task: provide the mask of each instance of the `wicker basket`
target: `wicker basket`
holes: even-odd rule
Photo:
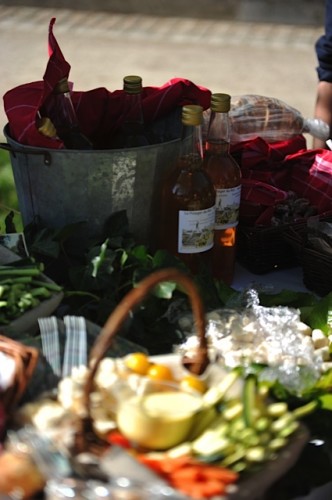
[[[299,261],[302,267],[303,277],[303,282],[306,287],[320,296],[324,296],[332,291],[332,258],[330,254],[309,247],[307,239],[307,226],[303,225],[302,227],[296,228],[291,228],[284,234],[284,238],[296,254]],[[332,217],[324,218],[327,222],[332,222]]]
[[[278,226],[264,227],[266,226],[247,227],[239,224],[237,234],[237,259],[242,265],[255,274],[264,274],[272,271],[278,269],[296,267],[299,263],[297,254],[292,246],[285,240],[284,235],[289,232],[289,228],[298,228],[305,227],[305,223],[299,222],[300,223],[285,224]]]
[[[4,405],[4,409],[7,417],[10,417],[20,400],[33,374],[36,367],[39,355],[38,349],[24,345],[0,334],[0,352],[14,359],[15,363],[15,370],[13,378],[9,387],[1,394],[1,398]]]
[[[132,289],[122,300],[114,310],[106,322],[90,352],[89,360],[89,364],[91,368],[84,389],[84,402],[87,412],[87,416],[80,421],[80,425],[76,435],[75,453],[88,450],[98,454],[98,447],[101,452],[105,445],[94,435],[92,419],[90,412],[90,394],[93,389],[93,383],[99,364],[112,344],[114,338],[132,310],[140,304],[144,299],[159,283],[169,281],[174,281],[186,291],[190,300],[198,338],[198,345],[195,358],[191,358],[190,365],[186,365],[191,372],[198,374],[203,373],[209,363],[207,340],[205,336],[206,326],[205,314],[203,304],[198,290],[194,282],[187,275],[176,269],[170,268],[154,272],[141,281],[137,287]]]

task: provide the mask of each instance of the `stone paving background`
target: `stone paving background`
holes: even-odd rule
[[[325,0],[193,0],[90,0],[0,0],[0,4],[11,6],[30,6],[58,8],[70,8],[74,10],[102,11],[106,12],[117,13],[152,15],[171,17],[178,16],[185,17],[240,21],[264,22],[313,25],[321,24],[324,17]]]
[[[42,79],[48,59],[47,42],[49,19],[56,17],[54,32],[66,59],[71,65],[70,77],[77,90],[87,90],[101,86],[114,90],[122,87],[122,79],[125,74],[137,73],[142,76],[145,85],[160,85],[174,77],[185,77],[216,92],[225,92],[235,95],[254,93],[279,98],[296,108],[306,117],[312,117],[317,83],[314,43],[323,31],[323,23],[316,20],[310,24],[290,23],[286,16],[284,23],[243,21],[231,19],[166,16],[64,8],[12,5],[5,5],[3,0],[0,3],[0,95],[18,85]],[[0,109],[0,135],[7,120],[2,105]],[[311,6],[322,7],[321,2],[310,2]]]

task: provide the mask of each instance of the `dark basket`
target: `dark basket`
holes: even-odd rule
[[[289,230],[289,228],[297,228],[306,227],[304,222],[285,224],[277,226],[271,226],[267,227],[263,226],[251,227],[243,226],[239,223],[237,234],[237,258],[240,263],[250,271],[255,274],[264,274],[274,270],[295,267],[299,265],[298,256],[291,244],[286,241],[284,236]]]
[[[332,291],[332,260],[331,256],[311,249],[305,249],[303,253],[303,281],[306,287],[321,296],[325,296]]]
[[[303,282],[306,287],[320,296],[324,296],[332,291],[332,258],[331,254],[308,247],[307,242],[307,236],[306,225],[298,229],[291,228],[284,236],[285,239],[297,255],[299,262],[302,267],[303,277]],[[332,222],[332,217],[328,217],[330,218],[324,219],[328,222]]]
[[[23,344],[5,336],[0,333],[0,352],[13,359],[15,363],[15,368],[10,386],[5,391],[0,394],[1,399],[7,417],[11,417],[26,389],[34,372],[38,361],[39,353],[38,349]]]

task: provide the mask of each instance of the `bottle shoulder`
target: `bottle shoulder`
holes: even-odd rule
[[[231,154],[226,153],[221,155],[217,154],[209,154],[205,157],[203,166],[207,173],[210,177],[215,187],[234,187],[241,184],[241,180],[242,176],[240,167]]]

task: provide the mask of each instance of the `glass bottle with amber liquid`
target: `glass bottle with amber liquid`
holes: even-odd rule
[[[210,115],[205,146],[204,161],[204,166],[214,185],[216,196],[215,229],[214,234],[214,244],[212,258],[212,272],[214,276],[228,284],[233,283],[236,257],[236,238],[239,215],[241,192],[241,169],[230,153],[230,127],[229,114],[231,98],[228,94],[216,93],[211,95]]]
[[[146,129],[144,118],[142,102],[142,77],[135,75],[129,75],[124,77],[123,82],[124,99],[123,104],[123,108],[120,119],[120,125],[118,131],[113,135],[111,147],[117,149],[138,147],[150,145],[151,142]]]
[[[54,89],[53,92],[47,102],[45,103],[41,112],[42,116],[50,119],[56,130],[57,135],[63,142],[67,149],[88,150],[94,149],[90,140],[81,132],[79,121],[72,101],[71,94],[67,77],[60,80]]]
[[[161,209],[159,247],[167,250],[173,255],[182,260],[192,273],[196,274],[202,266],[209,266],[213,245],[215,210],[215,193],[213,185],[207,173],[203,168],[203,155],[202,130],[203,110],[201,106],[193,105],[187,105],[182,107],[182,136],[180,152],[174,168],[163,185],[161,200]]]

